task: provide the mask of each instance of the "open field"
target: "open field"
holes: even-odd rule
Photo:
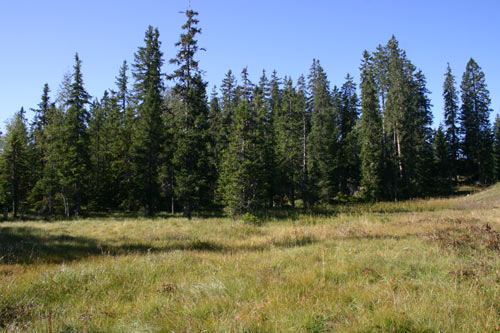
[[[295,331],[390,332],[498,332],[500,324],[500,233],[500,185],[467,197],[344,206],[328,216],[294,215],[272,220],[259,227],[224,218],[194,219],[190,221],[181,218],[133,219],[87,219],[57,222],[8,222],[0,224],[0,331],[93,332],[196,332],[200,331],[241,332]]]

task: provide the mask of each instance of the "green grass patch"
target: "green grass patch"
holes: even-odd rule
[[[265,332],[286,331],[313,332],[492,332],[500,328],[500,187],[496,186],[473,195],[449,199],[415,200],[395,203],[349,204],[332,208],[328,214],[288,210],[260,225],[216,217],[187,220],[179,217],[149,219],[139,218],[97,218],[52,222],[7,222],[0,224],[0,331],[104,332],[153,331]]]

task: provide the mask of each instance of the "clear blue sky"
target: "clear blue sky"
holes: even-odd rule
[[[295,81],[300,74],[307,74],[313,58],[319,59],[326,71],[332,86],[342,84],[347,72],[359,80],[359,67],[363,49],[373,51],[378,44],[385,44],[394,33],[410,59],[426,75],[433,105],[434,125],[442,120],[442,83],[447,61],[449,62],[459,84],[468,58],[473,57],[483,69],[492,100],[493,116],[500,110],[500,0],[422,0],[418,1],[358,0],[353,1],[315,0],[308,1],[298,0],[191,0],[192,8],[198,11],[202,33],[198,43],[208,51],[199,56],[201,68],[206,71],[205,79],[210,82],[209,91],[214,84],[218,85],[229,68],[238,76],[242,68],[247,65],[253,81],[257,81],[263,68],[269,73],[275,68],[280,76],[290,75]],[[22,105],[27,109],[35,107],[39,102],[43,84],[48,83],[54,97],[65,72],[72,71],[75,51],[79,53],[83,63],[84,82],[91,95],[101,97],[105,89],[114,87],[115,77],[123,60],[132,62],[134,53],[143,43],[144,33],[149,24],[159,28],[163,51],[167,60],[175,54],[174,44],[178,39],[185,17],[178,13],[188,6],[189,0],[144,0],[140,1],[82,0],[75,1],[1,0],[0,5],[0,128]],[[163,70],[168,73],[173,69],[165,64]]]

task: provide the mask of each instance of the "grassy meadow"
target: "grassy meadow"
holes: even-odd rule
[[[195,218],[191,220],[175,217],[150,219],[114,218],[98,218],[51,222],[25,221],[0,223],[0,331],[71,332],[373,332],[498,332],[500,325],[500,233],[500,185],[472,195],[447,199],[415,200],[395,203],[355,204],[336,207],[327,214],[302,214],[286,211],[259,227],[226,218]]]

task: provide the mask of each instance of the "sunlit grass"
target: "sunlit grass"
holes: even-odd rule
[[[496,187],[465,197],[369,204],[355,204],[336,207],[327,214],[289,213],[289,218],[275,218],[259,227],[224,218],[194,219],[190,221],[180,218],[134,219],[87,219],[57,222],[9,222],[0,224],[0,330],[51,331],[77,332],[88,331],[122,332],[175,331],[270,331],[425,332],[494,332],[500,325],[500,237],[496,230],[500,230],[500,187]]]

